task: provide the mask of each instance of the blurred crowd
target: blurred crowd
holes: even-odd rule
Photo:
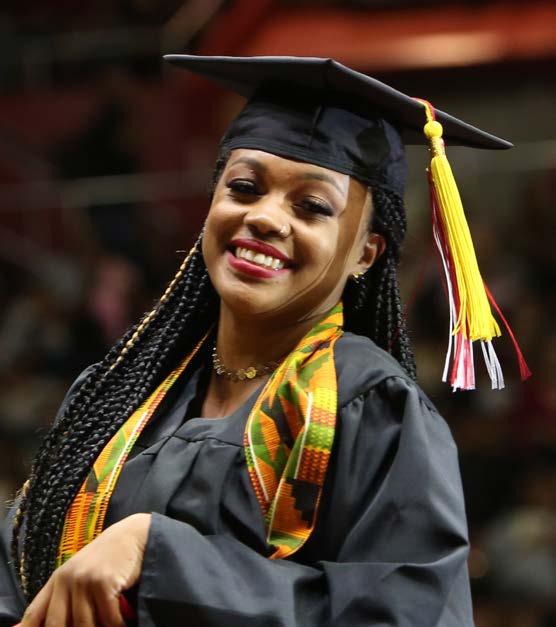
[[[452,394],[438,379],[446,345],[439,330],[446,328],[444,296],[436,284],[424,285],[409,315],[409,326],[413,333],[421,383],[448,421],[458,444],[472,547],[469,563],[477,627],[553,627],[556,623],[556,447],[556,334],[553,326],[555,258],[548,237],[540,229],[554,227],[554,217],[542,213],[556,201],[556,171],[540,176],[535,188],[528,190],[509,222],[488,224],[489,234],[482,234],[480,224],[472,225],[484,275],[509,321],[533,373],[531,378],[522,383],[519,378],[516,354],[504,328],[502,338],[495,342],[506,376],[506,388],[502,391],[490,391],[480,355],[475,354],[479,382],[477,391]]]
[[[148,99],[156,92],[164,93],[166,79],[164,73],[139,86],[124,70],[111,68],[98,74],[86,97],[94,102],[77,124],[62,134],[45,135],[40,148],[41,182],[54,181],[71,192],[89,176],[107,184],[120,181],[126,190],[148,172],[163,170],[204,172],[191,191],[179,189],[172,195],[158,189],[143,196],[116,192],[112,198],[67,194],[58,202],[37,202],[36,197],[23,215],[7,195],[0,201],[0,515],[26,477],[38,441],[53,419],[67,388],[82,368],[101,358],[111,344],[150,307],[176,269],[183,250],[188,250],[203,220],[208,202],[203,191],[209,184],[210,159],[215,155],[215,136],[203,142],[196,135],[186,147],[180,142],[188,128],[169,131],[163,114],[159,119],[164,152],[175,155],[169,164],[150,159],[137,116],[138,101],[160,109],[161,104]],[[517,373],[517,362],[507,335],[496,344],[501,361],[505,364],[507,386],[503,392],[490,391],[486,378],[480,374],[477,392],[452,394],[445,384],[439,383],[447,339],[447,306],[432,254],[407,318],[416,349],[421,385],[447,418],[458,444],[469,519],[472,549],[469,562],[478,627],[554,627],[556,624],[556,334],[551,313],[554,311],[555,251],[549,234],[555,231],[556,169],[539,169],[509,212],[471,221],[482,271],[499,304],[508,318],[534,375],[522,384]],[[427,251],[418,242],[427,241],[428,224],[413,225],[401,271],[404,296],[408,299],[416,282],[416,271],[424,265]],[[4,154],[0,158],[0,183],[10,192],[34,181],[9,167]],[[0,130],[0,139],[22,135],[23,122],[9,133]],[[0,125],[7,132],[11,121],[4,119]],[[34,152],[27,136],[24,151]]]

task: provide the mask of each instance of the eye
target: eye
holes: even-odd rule
[[[312,214],[317,214],[329,217],[333,215],[333,210],[331,206],[326,202],[320,199],[312,197],[307,197],[297,204],[303,210]]]
[[[255,195],[259,195],[260,192],[256,184],[252,181],[248,179],[232,179],[231,181],[227,182],[227,186],[232,192],[236,194]]]

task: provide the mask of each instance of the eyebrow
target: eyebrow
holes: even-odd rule
[[[268,169],[263,163],[256,159],[249,157],[245,156],[243,157],[239,157],[232,162],[231,165],[232,166],[238,163],[244,163],[252,167],[256,170],[264,173],[268,171]]]
[[[343,195],[345,195],[345,190],[342,189],[335,179],[331,176],[324,173],[316,172],[307,172],[301,174],[300,178],[307,180],[317,180],[321,181],[326,182],[332,185]]]
[[[298,175],[298,178],[305,180],[316,180],[328,183],[335,187],[344,196],[345,192],[333,177],[324,173],[318,172],[305,172]],[[244,163],[252,167],[256,170],[263,173],[267,172],[268,168],[263,163],[256,159],[251,157],[244,156],[236,158],[231,165],[234,165],[238,163]]]

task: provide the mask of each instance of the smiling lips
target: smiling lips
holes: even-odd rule
[[[240,259],[244,259],[255,264],[276,270],[281,270],[284,266],[284,262],[277,258],[270,256],[266,256],[262,253],[256,253],[252,250],[247,248],[237,247],[235,253],[236,258]]]
[[[270,278],[275,277],[288,269],[292,265],[292,261],[283,253],[272,246],[263,242],[257,240],[245,238],[238,238],[231,241],[230,246],[227,252],[229,262],[234,268],[257,278]]]

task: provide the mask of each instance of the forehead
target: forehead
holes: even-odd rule
[[[244,165],[262,174],[280,174],[297,178],[306,178],[331,184],[347,193],[350,185],[354,184],[366,187],[348,175],[334,170],[291,158],[285,157],[261,150],[241,148],[231,151],[227,164],[227,168]]]

